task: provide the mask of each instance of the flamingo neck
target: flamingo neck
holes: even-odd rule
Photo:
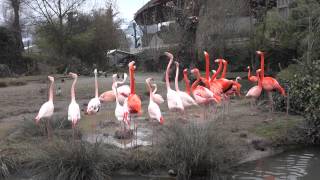
[[[118,97],[117,84],[119,83],[115,82],[112,84],[112,88],[114,95],[115,93],[115,99],[117,104],[119,104]]]
[[[261,80],[265,79],[264,78],[264,53],[261,53],[260,59],[261,69],[260,74],[261,72]]]
[[[251,68],[249,66],[248,71],[248,79],[250,79],[251,75]]]
[[[215,72],[211,78],[211,82],[215,80],[218,74],[221,72],[222,68],[222,61],[220,61],[219,64],[218,68],[216,72],[216,74]]]
[[[191,87],[191,91],[194,92],[194,91],[198,85],[200,81],[200,76],[199,72],[197,72],[193,74],[195,75],[197,79],[196,80],[192,85]]]
[[[260,70],[260,74],[258,71],[256,75],[258,79],[258,86],[261,87],[262,87],[262,82],[260,81],[262,81],[261,77],[262,75]]]
[[[186,88],[186,92],[190,95],[190,81],[189,81],[187,73],[184,73],[184,79]]]
[[[206,80],[209,81],[209,80],[210,76],[209,78],[210,74],[210,61],[209,54],[207,53],[205,53],[205,57],[206,69]]]
[[[131,94],[135,94],[135,87],[134,74],[134,70],[130,68],[129,70],[130,78],[130,86]]]
[[[97,99],[99,95],[98,94],[98,84],[97,77],[97,73],[94,73],[95,77],[95,96]]]
[[[150,83],[151,82],[147,82],[148,89],[149,91],[149,96],[151,102],[152,100],[154,91],[153,93],[152,90]]]
[[[71,101],[75,101],[75,85],[77,81],[77,78],[75,78],[72,84],[71,89]]]
[[[49,101],[53,101],[53,83],[55,82],[51,81],[49,89]]]
[[[225,78],[226,74],[227,68],[228,63],[225,61],[223,63],[224,66],[223,71],[221,77],[221,78]]]
[[[175,85],[176,91],[180,91],[178,85],[178,81],[179,71],[179,67],[180,66],[176,65],[176,70],[175,81]]]
[[[170,67],[173,61],[173,60],[171,57],[170,60],[167,66],[166,73],[166,77],[165,77],[167,89],[170,89],[169,75]]]

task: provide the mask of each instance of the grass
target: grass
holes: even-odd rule
[[[18,162],[15,158],[0,151],[1,152],[0,159],[0,179],[4,179],[8,177],[17,171],[18,167],[19,167],[19,163]]]
[[[92,145],[82,142],[73,143],[69,143],[65,141],[56,141],[41,148],[40,151],[28,165],[31,169],[33,174],[36,179],[48,179],[71,180],[103,180],[110,179],[111,172],[115,167],[116,163],[116,156],[112,157],[113,153],[108,153],[105,149],[101,147],[101,144],[97,143]]]
[[[287,134],[292,132],[291,130],[293,129],[302,122],[302,119],[295,118],[291,118],[290,116],[285,119],[281,119],[268,124],[261,124],[256,127],[252,130],[253,133],[257,135],[271,140],[275,142],[278,141],[288,138],[289,134]]]
[[[0,88],[2,88],[12,86],[22,86],[27,84],[27,82],[21,80],[11,79],[4,79],[0,80]]]

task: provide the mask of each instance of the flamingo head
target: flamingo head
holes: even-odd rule
[[[116,81],[118,75],[117,74],[113,74],[112,76],[113,82],[117,82]]]
[[[79,76],[77,74],[70,72],[69,75],[74,79],[75,79]]]
[[[214,75],[216,72],[216,70],[211,70]]]
[[[256,72],[256,73],[260,73],[261,71],[261,69],[257,69]]]
[[[236,81],[242,80],[242,78],[238,76],[237,78],[236,76]]]
[[[257,51],[255,52],[259,55],[263,55],[264,53],[261,51]]]
[[[157,88],[157,84],[154,83],[150,85],[156,89]]]
[[[191,70],[191,74],[192,73],[197,76],[199,75],[199,69],[195,68]]]
[[[179,65],[179,62],[175,61],[176,67],[180,66]]]
[[[186,75],[188,74],[188,69],[187,68],[183,70],[183,74]]]
[[[164,53],[164,54],[171,59],[173,59],[173,55],[171,53],[167,52]]]
[[[207,58],[209,55],[207,51],[204,51],[204,54]]]
[[[218,63],[222,62],[222,59],[216,59],[215,62]]]
[[[148,78],[145,80],[147,84],[151,84],[149,83],[154,79],[152,78]]]
[[[222,60],[223,64],[227,64],[229,62],[225,60],[223,58]]]
[[[97,69],[94,69],[94,74],[97,75],[98,71],[97,73]]]
[[[247,66],[247,69],[250,70],[250,66]]]
[[[54,82],[54,77],[50,76],[48,76],[48,79],[52,82]]]

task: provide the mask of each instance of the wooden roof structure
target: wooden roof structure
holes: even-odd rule
[[[137,23],[139,25],[151,25],[172,20],[173,16],[172,15],[173,11],[171,7],[167,6],[167,3],[177,1],[175,0],[151,0],[147,3],[135,13],[134,19]]]

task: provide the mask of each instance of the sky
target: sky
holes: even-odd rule
[[[118,18],[123,18],[123,19],[128,22],[132,20],[133,20],[135,12],[136,12],[145,4],[150,0],[114,0],[114,1],[116,4],[116,8],[119,12]],[[86,8],[90,9],[94,9],[105,6],[105,1],[101,0],[89,0],[88,2],[87,0]]]

